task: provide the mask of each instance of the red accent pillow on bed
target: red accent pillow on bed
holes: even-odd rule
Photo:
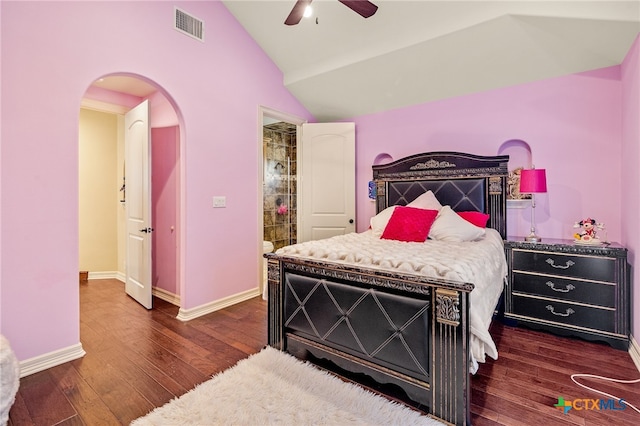
[[[438,210],[432,210],[401,206],[396,206],[383,232],[381,238],[409,242],[424,242],[427,238],[432,225],[438,214]]]
[[[474,225],[485,229],[490,215],[481,212],[471,211],[464,212],[458,212],[458,215]]]

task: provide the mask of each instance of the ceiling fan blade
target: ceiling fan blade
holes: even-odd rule
[[[294,6],[284,23],[287,25],[294,25],[298,24],[301,20],[303,16],[306,7],[311,4],[312,0],[297,0]]]
[[[365,0],[339,0],[340,2],[348,7],[365,18],[368,18],[376,13],[376,12],[379,7],[369,1]]]

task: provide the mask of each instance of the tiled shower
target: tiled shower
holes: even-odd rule
[[[297,146],[295,125],[281,122],[264,125],[263,132],[263,150],[264,160],[263,191],[264,241],[271,241],[274,246],[274,250],[297,242],[297,184],[296,180],[297,168],[296,160]]]

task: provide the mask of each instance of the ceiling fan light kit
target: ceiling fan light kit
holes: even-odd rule
[[[338,0],[338,1],[363,17],[368,18],[373,16],[379,7],[367,0]],[[313,0],[297,0],[290,13],[284,23],[291,26],[296,25],[300,22],[303,16],[307,16],[305,12]]]

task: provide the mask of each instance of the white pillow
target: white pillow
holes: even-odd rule
[[[388,207],[370,219],[370,226],[373,232],[373,235],[377,237],[381,237],[393,213],[396,206],[392,206]],[[429,190],[421,195],[406,206],[411,207],[432,210],[440,210],[442,206],[437,199],[431,190]]]
[[[441,210],[442,206],[435,196],[431,190],[429,190],[418,197],[406,206],[410,207],[419,208],[433,210]]]
[[[448,206],[443,206],[431,228],[429,234],[429,238],[442,241],[454,242],[473,241],[485,236],[485,229],[476,226],[462,218]]]
[[[387,208],[382,211],[370,219],[370,225],[374,236],[379,237],[382,235],[394,211],[396,206],[395,205]]]

